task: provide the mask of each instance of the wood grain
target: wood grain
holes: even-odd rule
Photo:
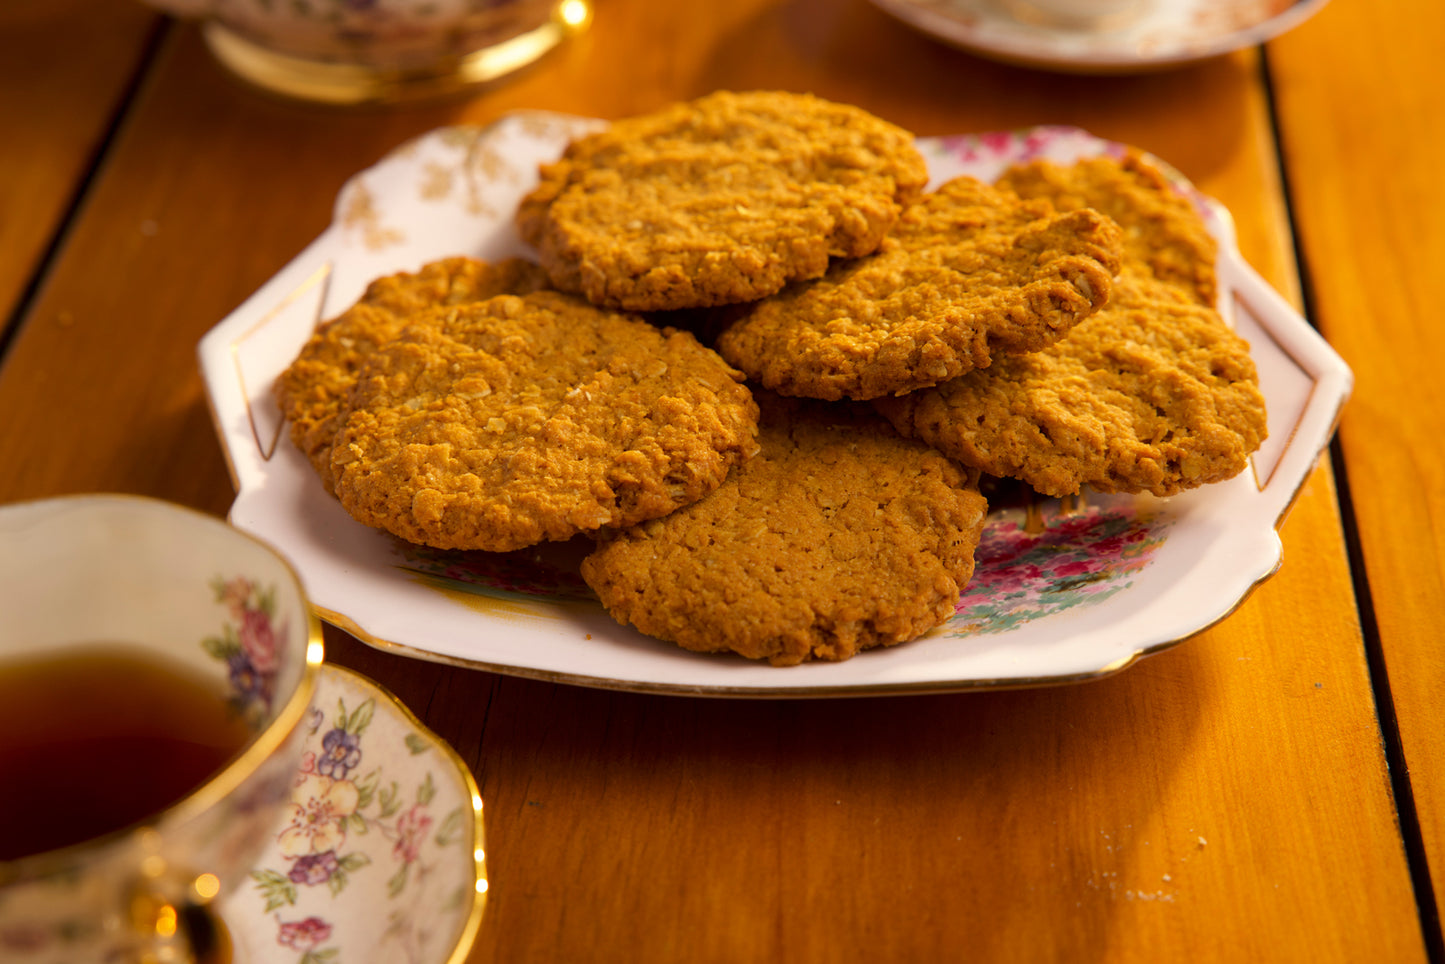
[[[120,110],[145,51],[145,41],[160,18],[131,0],[14,0],[0,5],[0,132],[0,252],[0,334],[10,318],[62,223],[115,115]]]
[[[1424,948],[1384,760],[1331,474],[1326,466],[1311,475],[1282,531],[1285,567],[1221,624],[1112,678],[1069,687],[940,696],[826,701],[736,701],[636,695],[548,684],[400,658],[328,629],[328,656],[384,682],[469,760],[487,801],[490,906],[470,961],[886,961],[1423,960]],[[1260,57],[1249,51],[1157,76],[1069,79],[985,62],[926,39],[860,0],[751,0],[695,5],[603,0],[592,31],[506,83],[453,103],[401,111],[327,111],[275,101],[242,88],[216,69],[190,26],[174,31],[156,53],[56,262],[0,368],[0,501],[93,489],[145,492],[222,514],[233,496],[195,365],[196,340],[323,229],[344,179],[415,134],[447,122],[486,122],[519,107],[614,118],[720,87],[795,89],[858,103],[923,135],[1068,123],[1154,151],[1234,210],[1244,255],[1290,299],[1299,292]],[[1345,316],[1337,322],[1350,344],[1369,337]],[[1324,71],[1300,54],[1301,85]],[[1345,42],[1331,32],[1309,55]]]
[[[1439,323],[1439,305],[1445,302],[1445,233],[1439,225],[1445,197],[1439,159],[1445,155],[1445,128],[1437,101],[1445,9],[1431,2],[1406,2],[1382,7],[1336,3],[1271,50],[1279,102],[1280,124],[1304,258],[1309,269],[1318,324],[1355,370],[1356,388],[1339,430],[1374,612],[1413,792],[1418,803],[1435,899],[1445,898],[1445,734],[1439,725],[1445,666],[1438,625],[1445,606],[1445,516],[1440,509],[1445,483],[1445,457],[1436,427],[1445,399],[1440,370],[1445,358],[1445,327]]]

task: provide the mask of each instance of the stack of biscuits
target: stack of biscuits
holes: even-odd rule
[[[356,305],[319,328],[275,388],[295,441],[351,516],[403,539],[443,549],[505,551],[585,534],[596,540],[581,574],[616,620],[695,652],[730,652],[784,666],[912,640],[947,619],[970,577],[987,509],[980,476],[1018,479],[1046,497],[1094,491],[1170,494],[1237,475],[1265,436],[1265,408],[1247,346],[1215,313],[1214,244],[1191,204],[1139,155],[1015,166],[992,186],[964,176],[926,192],[927,170],[910,134],[857,108],[798,94],[721,92],[614,125],[572,143],[517,208],[516,225],[539,259],[486,263],[460,256],[375,281]]]

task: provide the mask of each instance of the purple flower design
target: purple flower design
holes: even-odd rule
[[[327,883],[339,868],[340,863],[335,850],[331,849],[321,853],[311,854],[299,857],[287,875],[288,879],[295,883],[314,886]]]
[[[337,726],[326,733],[322,741],[322,750],[316,759],[316,770],[319,774],[339,780],[346,778],[349,773],[360,761],[362,755],[359,743],[359,734],[349,733]]]
[[[261,699],[265,696],[267,680],[256,670],[245,650],[236,650],[228,656],[229,680],[236,696],[242,703],[248,703],[254,700]]]

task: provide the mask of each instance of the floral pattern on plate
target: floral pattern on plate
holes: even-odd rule
[[[956,615],[946,624],[945,633],[956,636],[1005,633],[1029,621],[1102,602],[1133,585],[1133,576],[1148,566],[1167,536],[1171,521],[1139,506],[1134,498],[1090,496],[1096,503],[1085,507],[1067,507],[1056,501],[1043,508],[1003,508],[992,513],[975,554],[976,572],[956,604]]]
[[[475,593],[506,599],[595,600],[595,596],[580,575],[579,562],[593,545],[590,539],[584,537],[569,542],[544,544],[511,552],[449,551],[395,540],[395,550],[402,560],[397,567],[415,575],[436,588]]]
[[[455,959],[468,948],[480,921],[485,892],[480,799],[470,773],[455,753],[379,686],[348,670],[325,664],[307,721],[304,754],[291,791],[290,806],[261,860],[227,898],[221,910],[244,960],[282,964],[351,964],[374,960],[429,964]]]

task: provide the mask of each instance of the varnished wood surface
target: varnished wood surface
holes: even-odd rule
[[[1445,127],[1435,95],[1445,41],[1445,8],[1437,4],[1374,5],[1344,2],[1278,43],[1272,52],[1282,140],[1318,325],[1355,370],[1357,389],[1339,433],[1368,592],[1367,625],[1377,638],[1414,801],[1422,829],[1435,899],[1445,897],[1445,733],[1440,724],[1445,692],[1445,633],[1440,624],[1445,604],[1445,457],[1435,426],[1445,409],[1445,333],[1437,308],[1445,298],[1445,230],[1438,215],[1445,210],[1445,183],[1438,160],[1445,155]]]
[[[1360,378],[1341,431],[1342,479],[1326,461],[1309,479],[1282,530],[1284,567],[1225,622],[1112,678],[1067,688],[835,701],[721,701],[602,692],[449,668],[383,653],[329,629],[328,656],[381,680],[463,754],[486,798],[490,905],[470,961],[1156,961],[1421,961],[1441,946],[1429,874],[1443,863],[1442,738],[1434,716],[1442,587],[1441,456],[1429,430],[1442,409],[1436,324],[1442,190],[1429,177],[1444,145],[1428,110],[1442,29],[1432,0],[1376,6],[1338,0],[1281,42],[1176,71],[1128,77],[1071,78],[988,63],[918,35],[861,0],[735,0],[701,5],[599,0],[594,29],[529,71],[460,101],[403,110],[340,112],[275,101],[239,86],[211,61],[193,26],[158,21],[128,0],[94,0],[95,16],[112,25],[103,79],[58,86],[46,79],[97,69],[93,46],[60,43],[46,62],[1,63],[0,120],[15,118],[32,150],[0,152],[0,299],[10,330],[0,371],[0,502],[80,491],[144,492],[224,515],[233,494],[195,363],[198,338],[324,229],[341,182],[408,138],[443,123],[488,121],[519,107],[615,118],[721,87],[799,89],[859,104],[922,135],[1070,123],[1155,151],[1234,211],[1244,255],[1286,298],[1309,307]],[[66,37],[81,3],[45,8],[30,0],[25,29],[35,36]],[[0,53],[24,47],[3,19]],[[1411,764],[1391,781],[1392,753]]]

